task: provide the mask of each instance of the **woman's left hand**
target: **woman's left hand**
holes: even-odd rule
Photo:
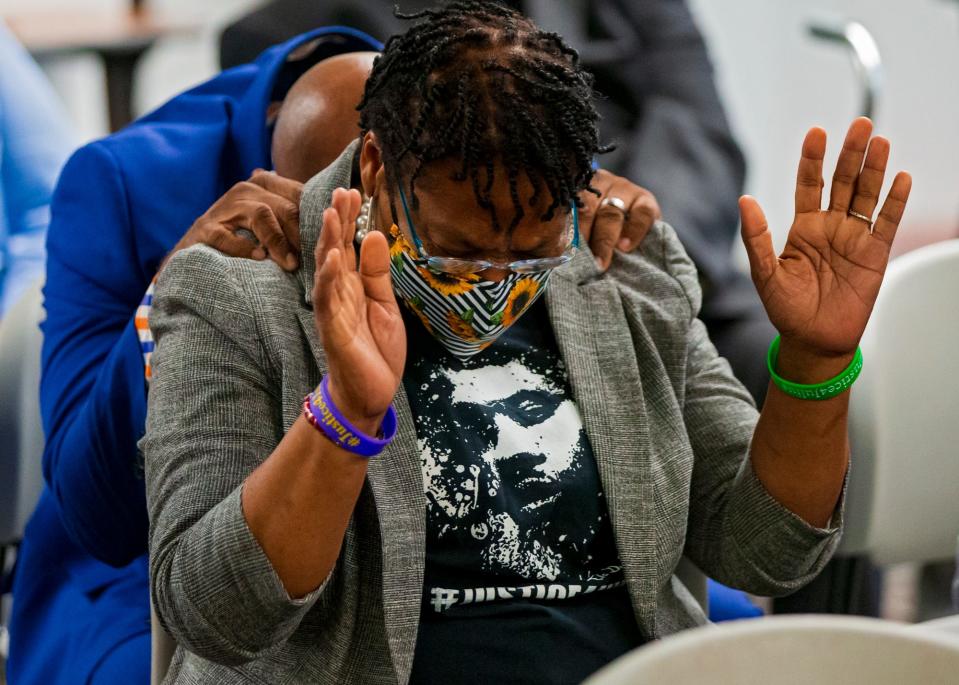
[[[856,350],[877,297],[889,257],[890,249],[910,192],[911,178],[907,172],[898,172],[871,231],[869,222],[851,213],[872,217],[878,203],[889,154],[889,140],[879,136],[871,138],[872,122],[860,117],[849,128],[832,183],[829,208],[821,209],[823,183],[822,170],[826,144],[826,132],[817,127],[808,131],[803,146],[795,193],[795,216],[784,251],[777,257],[763,211],[754,197],[741,197],[742,235],[748,255],[753,279],[769,317],[782,336],[783,350],[799,351],[802,355],[847,361]],[[812,379],[790,378],[805,383]]]

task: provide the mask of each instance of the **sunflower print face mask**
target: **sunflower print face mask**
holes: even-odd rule
[[[426,328],[452,355],[461,360],[467,360],[490,345],[530,307],[546,288],[551,271],[532,274],[511,273],[500,282],[483,280],[476,274],[454,275],[434,271],[417,263],[416,249],[394,225],[391,229],[390,268],[394,292],[409,310],[420,319]]]

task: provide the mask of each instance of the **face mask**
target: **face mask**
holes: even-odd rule
[[[390,248],[390,268],[394,291],[410,311],[418,317],[429,332],[453,355],[461,360],[469,359],[490,345],[525,312],[546,288],[551,270],[533,274],[511,273],[500,282],[483,280],[476,274],[458,275],[436,272],[423,265],[416,264],[417,250],[394,225],[391,230],[393,242]]]

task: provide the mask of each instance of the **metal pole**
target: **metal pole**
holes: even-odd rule
[[[879,48],[872,35],[864,25],[858,22],[841,19],[818,18],[810,21],[808,28],[811,35],[818,39],[842,45],[849,49],[862,91],[861,115],[872,118],[877,107],[882,90],[883,80],[883,71]]]

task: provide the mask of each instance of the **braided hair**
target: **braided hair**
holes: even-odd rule
[[[374,131],[379,141],[392,203],[393,188],[405,181],[413,208],[419,207],[414,184],[426,165],[436,160],[451,159],[459,163],[452,180],[470,182],[479,206],[490,211],[494,231],[502,228],[490,198],[496,167],[506,172],[515,215],[506,230],[513,231],[525,214],[517,185],[521,173],[527,174],[532,190],[528,206],[537,206],[545,189],[552,201],[540,220],[549,221],[557,208],[579,203],[578,192],[590,188],[595,154],[613,149],[599,144],[598,116],[593,103],[593,77],[580,66],[578,54],[557,34],[540,30],[529,18],[494,1],[457,0],[436,8],[403,15],[396,7],[397,18],[419,21],[402,34],[392,36],[374,63],[359,109],[362,132]]]

